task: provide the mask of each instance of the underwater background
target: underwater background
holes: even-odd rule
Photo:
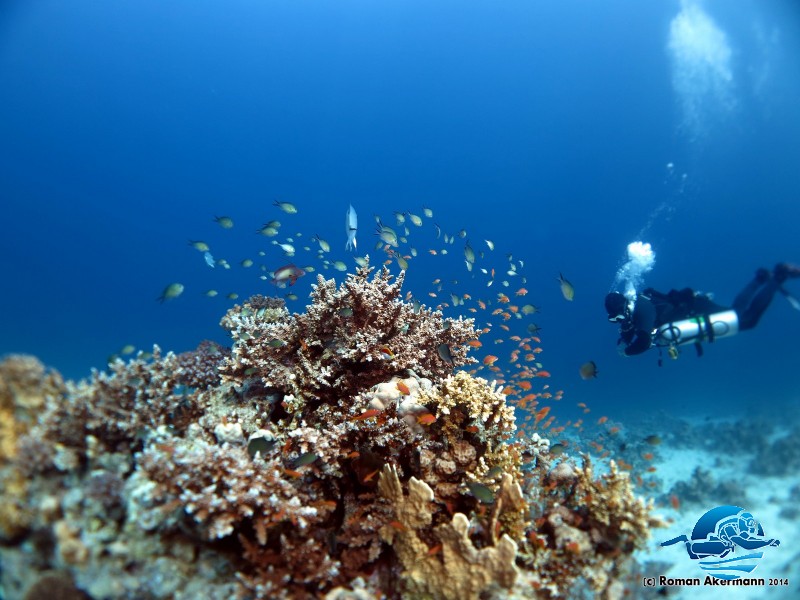
[[[317,275],[342,281],[364,255],[398,275],[401,261],[408,263],[403,291],[450,317],[476,318],[476,328],[494,323],[472,350],[479,376],[501,380],[518,368],[514,336],[533,336],[539,347],[526,357],[550,386],[554,423],[571,428],[552,439],[555,458],[570,446],[619,459],[642,495],[653,497],[673,531],[654,531],[646,571],[687,575],[691,566],[680,549],[658,549],[659,542],[690,530],[700,513],[718,504],[746,504],[785,543],[767,575],[797,578],[788,538],[799,534],[800,438],[798,426],[800,313],[778,293],[756,328],[705,346],[702,357],[686,346],[675,361],[655,350],[627,359],[617,351],[618,328],[606,320],[604,295],[622,287],[631,242],[649,243],[655,259],[638,283],[664,291],[686,287],[714,294],[714,301],[727,306],[760,267],[800,262],[800,68],[800,6],[789,0],[630,1],[385,2],[57,2],[5,1],[0,8],[0,290],[0,354],[31,354],[75,381],[139,351],[191,351],[203,340],[232,344],[219,319],[253,294],[280,295],[292,312],[303,313]],[[289,263],[307,271],[293,286],[277,287],[269,281]],[[358,214],[357,252],[346,250],[345,215],[351,205]],[[375,230],[391,226],[403,240],[396,253]],[[786,281],[786,291],[800,298],[800,279]],[[588,360],[596,363],[597,377],[580,377]],[[559,276],[574,286],[574,299],[566,298]],[[533,423],[517,421],[526,436],[547,413]],[[184,286],[176,298],[166,291],[176,282]],[[263,232],[272,220],[280,221],[273,236]],[[211,258],[191,242],[207,243]]]
[[[225,341],[217,321],[232,303],[225,294],[270,293],[274,288],[237,264],[262,249],[271,271],[289,261],[255,229],[270,219],[283,217],[284,230],[322,236],[345,259],[343,219],[350,202],[359,213],[362,253],[373,248],[372,215],[431,208],[442,230],[466,230],[474,248],[494,240],[497,255],[523,260],[547,368],[571,401],[588,400],[616,419],[657,407],[682,412],[759,411],[797,401],[800,316],[779,295],[756,329],[708,348],[701,359],[689,351],[659,368],[655,353],[621,359],[602,304],[631,240],[651,243],[657,261],[643,283],[664,291],[690,285],[728,304],[757,268],[800,259],[797,241],[800,179],[800,69],[800,11],[794,2],[506,2],[502,3],[410,2],[178,2],[11,2],[0,10],[0,187],[3,210],[0,352],[30,352],[71,378],[83,378],[126,344],[186,351],[205,338]],[[413,260],[407,286],[421,294],[435,277],[459,279],[474,295],[491,293],[459,264],[450,268],[429,255]],[[205,240],[234,265],[227,273],[209,270],[187,240]],[[173,280],[186,285],[183,296],[162,306],[154,299]],[[565,303],[556,280],[560,272],[576,286],[575,301]],[[596,361],[599,378],[582,382],[577,369],[588,360]],[[299,206],[298,215],[285,215],[272,206],[276,198]],[[224,231],[212,221],[215,215],[230,215],[237,225]],[[312,275],[290,308],[301,311]],[[204,290],[220,287],[218,298],[203,297]],[[461,238],[452,251],[461,256]]]

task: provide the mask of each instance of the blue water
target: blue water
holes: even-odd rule
[[[254,229],[272,218],[282,221],[280,240],[301,231],[304,241],[319,233],[335,248],[330,258],[352,261],[344,251],[344,213],[351,202],[360,215],[359,247],[381,260],[372,231],[376,212],[393,225],[392,211],[434,210],[434,221],[451,234],[465,227],[472,247],[488,252],[483,239],[496,242],[491,264],[503,268],[505,253],[524,261],[527,298],[543,311],[530,319],[542,327],[542,361],[554,388],[567,392],[560,413],[568,417],[578,401],[618,420],[662,408],[688,415],[728,407],[753,413],[798,400],[800,314],[778,296],[757,329],[708,347],[700,359],[690,350],[659,368],[655,352],[625,360],[615,351],[616,329],[606,322],[603,304],[630,241],[651,242],[657,261],[644,283],[663,290],[687,286],[714,292],[718,303],[729,303],[758,267],[800,260],[800,116],[795,103],[800,94],[800,12],[793,2],[514,2],[170,2],[120,0],[116,2],[5,2],[0,10],[0,194],[2,200],[0,353],[31,352],[72,379],[83,377],[126,344],[184,351],[206,338],[226,341],[218,321],[232,303],[224,294],[273,293],[274,288],[238,263],[246,257],[276,268],[290,261],[323,268],[313,252],[289,260]],[[420,252],[409,268],[409,288],[424,299],[433,278],[459,279],[463,290],[486,298],[500,290],[466,273],[460,237],[446,258],[430,256],[431,222],[411,233]],[[206,240],[233,268],[210,270],[187,240]],[[154,300],[174,280],[187,286],[182,297],[161,305]],[[560,271],[576,286],[575,302],[564,301],[556,279]],[[577,368],[588,359],[598,363],[599,378],[582,382]],[[271,205],[277,199],[296,203],[298,215],[284,215]],[[214,215],[231,215],[235,228],[225,231],[213,222]],[[296,285],[302,301],[316,273]],[[212,287],[221,293],[211,300],[202,293]],[[800,295],[800,280],[787,285]]]

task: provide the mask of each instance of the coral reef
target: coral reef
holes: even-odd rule
[[[48,397],[60,397],[64,392],[64,384],[59,374],[48,370],[34,356],[12,355],[4,358],[0,364],[0,463],[8,461],[16,455],[18,438],[26,432],[36,420],[37,414],[42,410]]]
[[[39,366],[25,379],[10,358],[0,366],[0,407],[13,442],[3,441],[3,495],[26,513],[21,527],[6,537],[0,560],[29,567],[0,575],[3,586],[38,598],[42,578],[55,571],[66,590],[72,586],[94,598],[366,598],[478,599],[513,596],[568,597],[577,590],[612,598],[622,587],[631,556],[658,522],[650,516],[651,506],[633,495],[629,479],[611,462],[607,473],[596,476],[587,456],[580,467],[565,455],[554,456],[546,439],[517,430],[514,413],[498,385],[455,369],[472,363],[468,342],[479,337],[470,319],[452,319],[401,296],[402,278],[366,266],[340,284],[319,277],[306,313],[290,315],[280,300],[256,296],[228,311],[221,323],[234,340],[231,351],[206,341],[192,353],[140,355],[126,363],[118,360],[86,381],[65,384]],[[30,401],[35,411],[18,411]]]
[[[753,447],[755,455],[749,465],[749,472],[762,476],[784,476],[791,473],[796,473],[800,465],[800,427],[794,426],[788,432],[778,437],[764,438],[759,445]]]
[[[33,356],[11,355],[0,362],[0,488],[3,492],[0,508],[0,541],[12,539],[24,532],[31,522],[32,514],[26,502],[28,486],[27,479],[22,471],[7,466],[14,463],[20,452],[20,441],[36,421],[38,415],[47,401],[56,402],[61,399],[65,391],[64,382],[58,373],[48,370]]]
[[[202,342],[195,350],[178,354],[176,358],[177,366],[176,380],[182,385],[192,388],[203,390],[213,386],[217,386],[220,382],[219,367],[222,361],[230,353],[227,349],[212,341],[207,340]]]
[[[525,567],[522,587],[532,588],[545,597],[562,597],[579,595],[575,584],[586,586],[587,595],[600,598],[617,598],[623,591],[623,583],[635,567],[629,555],[642,545],[652,528],[665,526],[664,522],[651,514],[654,503],[635,496],[629,474],[620,471],[614,461],[610,461],[608,472],[598,477],[594,476],[592,463],[587,455],[581,455],[582,464],[579,468],[570,461],[560,460],[553,466],[540,438],[534,441],[526,453],[536,455],[541,468],[525,471],[523,486],[525,497],[531,507],[532,526],[527,530],[520,548],[519,559]]]
[[[709,471],[696,466],[689,480],[676,482],[662,500],[668,503],[670,496],[674,495],[684,503],[705,506],[712,503],[746,506],[749,502],[746,488],[740,482],[728,480],[717,481]]]

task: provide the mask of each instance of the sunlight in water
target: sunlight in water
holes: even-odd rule
[[[714,117],[725,117],[735,108],[733,93],[733,75],[731,65],[731,50],[727,36],[695,0],[682,0],[680,13],[671,22],[668,48],[672,61],[672,82],[682,113],[681,129],[693,139],[702,138],[707,131],[709,118]]]

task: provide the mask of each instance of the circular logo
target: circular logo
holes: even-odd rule
[[[713,508],[699,518],[689,538],[684,534],[661,544],[666,547],[683,541],[690,559],[698,561],[698,565],[710,576],[723,580],[734,580],[744,577],[754,570],[765,553],[760,549],[770,546],[776,547],[780,544],[779,540],[766,538],[763,529],[750,512],[740,506],[724,505]]]

